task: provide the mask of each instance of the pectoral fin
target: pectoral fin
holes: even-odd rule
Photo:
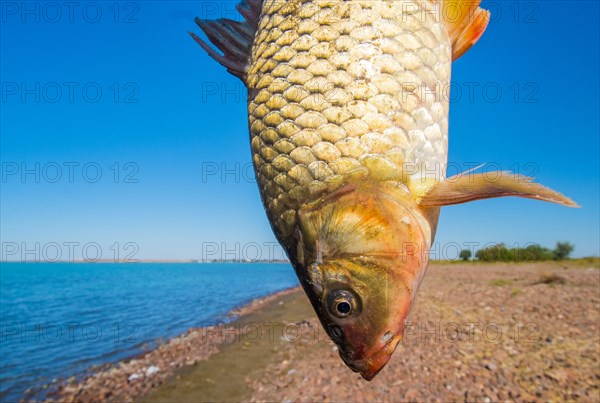
[[[419,204],[423,207],[436,207],[457,204],[484,199],[509,196],[528,198],[546,201],[572,207],[579,207],[573,200],[561,194],[538,183],[533,182],[533,178],[504,171],[495,171],[484,173],[474,174],[470,172],[463,173],[446,179],[433,186],[429,192],[424,195]]]

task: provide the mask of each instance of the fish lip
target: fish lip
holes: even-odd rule
[[[370,381],[382,370],[390,359],[393,353],[401,339],[401,335],[398,335],[389,340],[384,346],[371,355],[360,360],[355,361],[348,358],[344,352],[339,348],[339,355],[347,366],[354,372],[358,372],[365,380]]]
[[[362,361],[356,362],[351,360],[341,351],[343,350],[339,350],[339,354],[342,359],[346,365],[348,367],[354,372],[361,372],[365,369],[356,365]]]

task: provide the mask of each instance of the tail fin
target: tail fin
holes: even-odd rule
[[[479,39],[483,34],[490,20],[490,12],[479,7],[481,0],[438,0],[441,7],[440,12],[443,24],[445,25],[451,40],[452,46],[452,54],[453,60],[456,60],[469,50]]]
[[[243,22],[234,21],[229,19],[205,20],[199,18],[195,18],[196,23],[206,35],[211,43],[219,49],[223,54],[218,53],[207,43],[192,32],[188,32],[191,36],[207,53],[212,58],[225,67],[232,74],[238,77],[245,82],[247,66],[262,7],[262,0],[242,0],[236,8],[244,18]]]

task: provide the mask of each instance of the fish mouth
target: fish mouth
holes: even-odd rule
[[[370,356],[360,360],[350,360],[340,349],[340,356],[346,365],[353,371],[361,374],[361,375],[365,380],[370,381],[383,369],[391,357],[402,337],[400,334],[389,341],[380,349]]]

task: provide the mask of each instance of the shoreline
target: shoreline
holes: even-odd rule
[[[21,264],[168,264],[244,264],[290,264],[290,261],[263,261],[259,260],[255,261],[207,261],[185,260],[132,260],[128,261],[120,260],[113,260],[110,259],[106,260],[92,260],[88,261],[84,260],[60,261],[21,261],[17,260],[13,261],[1,261],[0,263]]]
[[[231,342],[242,329],[236,329],[236,324],[245,317],[284,296],[300,292],[300,285],[278,291],[252,300],[233,309],[223,318],[223,322],[208,326],[190,328],[186,332],[155,345],[151,350],[141,352],[127,359],[91,368],[78,379],[76,375],[63,382],[56,385],[55,389],[45,396],[45,401],[76,402],[96,401],[106,399],[114,401],[132,401],[138,399],[171,378],[179,370],[205,360],[220,351],[220,347]],[[33,392],[49,388],[55,385],[45,385]],[[25,395],[20,401],[30,401],[29,397]]]
[[[84,260],[60,261],[24,261],[20,260],[8,261],[0,261],[0,264],[4,263],[15,264],[127,264],[193,264],[283,264],[292,264],[286,260],[267,260],[231,261],[227,260],[219,261],[205,261],[192,259],[188,260],[169,260],[151,259],[147,260],[143,259],[126,261],[122,260],[116,260],[106,259],[108,260],[88,261]],[[482,261],[475,259],[471,259],[467,261],[460,259],[452,259],[430,260],[430,264],[442,265],[440,264],[477,265],[514,264],[517,265],[521,264],[544,263],[563,263],[573,265],[591,265],[598,266],[600,263],[600,256],[582,256],[562,260],[516,261]]]
[[[409,319],[413,326],[399,345],[387,366],[372,382],[366,382],[346,367],[340,359],[336,347],[325,334],[302,290],[296,287],[265,296],[231,311],[234,320],[224,324],[193,329],[135,358],[106,367],[80,382],[68,384],[58,393],[49,396],[50,400],[83,402],[100,400],[153,402],[244,401],[440,401],[573,400],[587,401],[600,399],[600,337],[597,320],[600,304],[596,289],[600,286],[600,271],[597,263],[583,265],[579,262],[541,262],[516,264],[500,263],[480,265],[464,264],[431,264]],[[474,330],[455,326],[463,323],[479,324]],[[452,323],[455,332],[449,335],[441,331]],[[491,340],[498,330],[501,338]],[[432,329],[442,332],[431,336]]]

